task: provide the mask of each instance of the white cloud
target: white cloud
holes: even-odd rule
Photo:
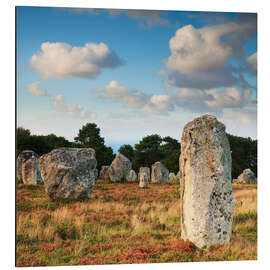
[[[63,95],[60,94],[58,95],[52,99],[52,108],[57,112],[66,114],[74,117],[77,118],[93,120],[97,118],[97,116],[95,112],[90,112],[85,108],[78,104],[74,103],[66,103],[64,100],[64,99]]]
[[[247,71],[240,67],[245,66],[245,50],[244,46],[245,42],[249,40],[256,35],[257,24],[256,17],[246,16],[240,17],[233,22],[203,27],[198,29],[191,25],[184,26],[177,30],[174,36],[170,39],[169,44],[171,55],[164,62],[165,68],[159,71],[160,75],[166,78],[165,85],[166,89],[172,87],[185,88],[208,89],[224,87],[233,87],[250,88],[254,87],[248,83],[242,73]],[[232,65],[231,60],[236,60],[239,65]]]
[[[169,43],[171,55],[165,63],[168,69],[178,71],[182,73],[187,73],[198,72],[208,70],[225,65],[228,58],[235,54],[235,47],[238,46],[237,51],[241,50],[241,44],[237,44],[232,40],[225,39],[225,41],[221,40],[224,36],[235,33],[239,33],[239,39],[241,39],[241,34],[251,29],[254,25],[246,24],[227,23],[222,25],[205,27],[198,29],[195,28],[191,25],[187,25],[177,30],[175,34],[171,39]]]
[[[73,47],[66,43],[56,43],[46,42],[41,44],[41,51],[37,54],[33,55],[30,60],[30,67],[34,70],[38,72],[43,79],[54,78],[67,78],[72,77],[95,78],[100,73],[102,68],[114,68],[122,64],[121,60],[106,44],[102,43],[97,44],[95,43],[87,43],[82,47]]]
[[[225,108],[241,108],[247,106],[252,106],[256,105],[255,101],[250,99],[251,91],[249,90],[241,90],[234,88],[226,88],[221,91],[217,89],[214,89],[206,90],[206,93],[213,96],[213,100],[207,101],[206,102],[209,107],[220,108],[224,109]]]
[[[102,91],[98,88],[98,92],[95,88],[92,92],[97,93],[101,93],[100,97],[106,99],[114,100],[115,101],[122,102],[126,108],[140,109],[147,113],[152,114],[167,114],[167,112],[173,110],[174,106],[170,95],[156,95],[146,94],[138,90],[134,89],[129,90],[127,87],[121,85],[116,81],[110,81],[104,88]]]
[[[249,68],[253,71],[257,72],[257,52],[253,54],[247,59],[247,64]]]
[[[39,87],[40,83],[39,81],[35,82],[34,82],[27,85],[28,92],[32,95],[37,96],[46,96],[47,94],[46,90]]]
[[[194,89],[182,88],[174,91],[175,98],[174,101],[179,107],[189,111],[208,113],[214,112],[217,113],[221,113],[224,109],[229,108],[240,108],[255,107],[257,102],[250,97],[252,93],[250,89],[242,90],[235,88],[225,88],[221,90],[217,89],[202,90],[198,89]]]

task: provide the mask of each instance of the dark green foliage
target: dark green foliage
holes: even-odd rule
[[[234,179],[238,177],[243,171],[245,169],[250,168],[255,174],[257,177],[257,140],[252,140],[250,137],[246,138],[235,136],[228,134],[227,135],[232,153],[232,178]]]
[[[97,166],[98,170],[100,170],[101,166],[104,165],[110,165],[114,157],[113,153],[113,149],[110,147],[105,146],[104,142],[104,138],[100,136],[100,130],[95,123],[86,123],[79,131],[78,136],[74,138],[75,142],[74,146],[79,147],[85,147],[92,148],[94,149],[96,153],[96,157],[98,165]]]
[[[17,130],[17,155],[19,155],[22,151],[27,150],[31,150],[35,152],[40,156],[53,150],[54,149],[61,147],[70,147],[71,143],[63,137],[59,137],[54,134],[46,135],[47,136],[41,135],[31,135],[30,130],[26,129],[22,127],[18,127]]]
[[[122,145],[119,149],[118,152],[122,154],[126,157],[132,162],[134,157],[134,150],[132,146],[128,144],[126,144]]]
[[[140,144],[135,144],[134,158],[133,162],[133,166],[138,172],[138,170],[141,166],[152,167],[150,166],[156,162],[156,161],[160,161],[164,157],[164,153],[161,151],[160,146],[162,142],[162,138],[157,134],[153,134],[155,135],[150,135],[143,138],[139,143]]]
[[[180,148],[180,144],[177,140],[172,138],[169,136],[165,137],[163,139],[164,144],[162,144],[160,148],[162,152],[164,157],[161,161],[169,170],[169,172],[174,172],[176,175],[179,170],[179,164]]]

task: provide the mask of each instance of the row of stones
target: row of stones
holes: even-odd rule
[[[181,237],[184,239],[188,239],[200,248],[204,246],[209,246],[217,244],[223,244],[229,241],[231,233],[234,207],[234,200],[231,181],[231,153],[229,143],[225,131],[225,126],[217,120],[214,116],[208,115],[204,115],[188,123],[184,128],[181,140],[181,153],[179,161],[179,167],[181,172],[180,191],[180,203]],[[51,198],[76,198],[90,197],[97,177],[95,151],[92,149],[61,148],[44,155],[38,159],[38,167],[45,185],[45,189]],[[109,177],[114,182],[127,178],[131,170],[131,165],[126,158],[118,155],[109,168]],[[139,173],[139,179],[142,186],[148,185],[150,177],[150,168],[143,168]],[[152,168],[152,179],[158,178],[164,180],[164,170],[158,170]],[[165,170],[166,176],[169,170]],[[161,165],[157,166],[152,166],[161,168]],[[25,172],[25,167],[21,172]],[[36,170],[33,174],[37,175]],[[35,164],[36,161],[30,161]]]

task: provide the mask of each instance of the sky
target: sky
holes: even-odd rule
[[[53,133],[72,141],[82,126],[90,121],[96,123],[101,131],[101,136],[105,138],[105,144],[112,147],[116,153],[122,144],[136,144],[146,135],[157,134],[174,138],[180,141],[183,128],[188,122],[201,115],[208,113],[216,116],[218,120],[225,124],[228,133],[239,136],[257,138],[257,15],[249,13],[234,13],[133,10],[32,7],[17,7],[17,125],[30,129],[31,133],[45,135]]]

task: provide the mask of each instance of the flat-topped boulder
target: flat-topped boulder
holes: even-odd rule
[[[111,164],[109,172],[110,180],[113,182],[124,182],[128,181],[129,172],[130,172],[132,166],[130,161],[128,158],[121,154],[117,154]]]
[[[219,244],[224,244],[230,240],[232,226],[234,203],[231,180],[231,155],[229,143],[225,131],[225,126],[213,116],[209,115],[203,115],[188,123],[184,128],[181,141],[180,169],[181,173],[180,192],[181,238],[188,239],[198,247],[208,246]]]
[[[160,161],[156,162],[152,165],[151,180],[152,183],[168,183],[169,177],[169,171]]]
[[[25,150],[18,155],[17,162],[17,179],[22,180],[24,184],[29,185],[36,185],[39,183],[37,182],[42,182],[42,180],[38,167],[38,163],[39,155],[34,152],[35,151],[29,150]]]
[[[129,173],[128,178],[128,182],[136,182],[137,180],[137,175],[135,171],[134,170],[130,170]]]
[[[241,173],[235,181],[232,181],[238,183],[253,184],[257,184],[257,179],[254,173],[251,169],[245,169],[242,173],[242,175]]]
[[[97,163],[95,155],[95,150],[90,148],[60,148],[52,151],[51,152],[40,157],[39,162],[39,168],[44,182],[45,190],[51,199],[75,199],[90,198],[94,187],[96,175],[96,167]]]

